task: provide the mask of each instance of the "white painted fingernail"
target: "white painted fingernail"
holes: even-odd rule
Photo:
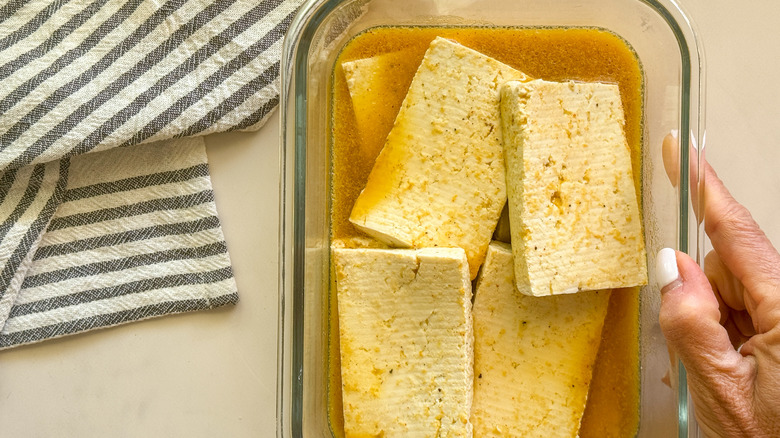
[[[674,129],[670,131],[671,134],[674,139],[678,139],[679,131],[676,129]]]
[[[663,248],[658,253],[656,259],[656,281],[658,288],[662,290],[668,286],[675,282],[680,282],[679,271],[677,266],[675,250],[670,248]]]

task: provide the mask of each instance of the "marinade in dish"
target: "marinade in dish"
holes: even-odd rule
[[[635,54],[622,39],[604,30],[583,28],[403,27],[379,27],[363,32],[348,43],[338,57],[333,71],[332,94],[332,111],[331,238],[349,246],[374,246],[371,240],[352,226],[348,219],[355,200],[365,184],[376,157],[381,149],[414,75],[431,41],[437,36],[448,38],[496,59],[533,77],[553,81],[573,80],[609,82],[619,84],[626,121],[625,135],[631,149],[635,186],[640,194],[642,122],[642,71]],[[636,435],[639,419],[639,288],[629,288],[612,294],[580,432],[581,437],[625,437]],[[401,52],[386,68],[392,72],[376,92],[383,103],[358,133],[351,99],[341,65],[345,61]],[[334,436],[343,436],[338,319],[335,289],[331,287],[329,298],[328,417]]]

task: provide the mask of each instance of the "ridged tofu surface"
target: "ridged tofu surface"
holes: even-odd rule
[[[475,279],[506,198],[504,161],[500,139],[499,86],[507,80],[527,80],[524,74],[480,53],[443,38],[435,38],[417,71],[392,128],[370,174],[366,186],[357,199],[350,216],[350,222],[366,233],[394,247],[459,247],[464,249],[468,258],[471,277]]]
[[[512,250],[506,243],[492,242],[488,250],[486,260],[476,286],[473,314],[475,341],[475,379],[472,421],[475,437],[491,436],[539,438],[565,437],[572,438],[577,436],[586,401],[609,299],[610,291],[593,291],[556,296],[534,297],[519,293],[515,287]]]
[[[335,266],[339,319],[344,426],[346,437],[471,437],[473,432],[469,420],[473,389],[473,338],[471,308],[471,286],[465,252],[459,248],[428,248],[419,250],[405,249],[333,249]]]
[[[517,287],[522,293],[538,296],[643,285],[647,283],[646,260],[641,221],[628,146],[624,134],[624,118],[618,86],[612,84],[567,82],[561,83],[536,80],[527,82],[507,82],[501,89],[501,107],[511,234],[514,253]]]

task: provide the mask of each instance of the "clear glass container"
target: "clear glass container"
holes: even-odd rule
[[[695,179],[704,150],[704,62],[701,44],[689,19],[673,0],[314,0],[305,3],[291,25],[282,50],[281,194],[278,374],[277,381],[277,437],[332,437],[327,418],[327,386],[329,254],[330,150],[330,90],[334,63],[345,43],[362,31],[377,26],[396,25],[600,27],[619,35],[636,51],[644,73],[642,185],[644,222],[650,281],[640,295],[640,416],[639,437],[698,436],[685,381],[685,370],[678,364],[676,392],[660,381],[669,368],[668,352],[658,324],[660,297],[655,286],[655,254],[663,247],[677,248],[702,261],[703,226],[695,219],[693,202],[699,202],[703,181]],[[664,137],[672,130],[688,135],[679,135],[679,185],[670,184],[664,169],[661,145]]]

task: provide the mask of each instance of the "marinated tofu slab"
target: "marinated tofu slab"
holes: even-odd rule
[[[356,249],[333,249],[334,256],[340,332],[342,392],[344,411],[344,429],[346,437],[471,437],[472,429],[469,419],[473,389],[473,337],[471,307],[471,286],[465,252],[459,248],[429,248],[417,250]]]
[[[460,247],[466,251],[472,280],[477,275],[506,198],[505,171],[500,131],[499,86],[509,80],[527,80],[524,74],[483,54],[443,38],[436,38],[431,43],[416,73],[391,130],[370,174],[366,185],[356,200],[349,219],[358,229],[391,246],[405,248],[440,247]]]
[[[362,157],[366,159],[374,158],[383,145],[384,138],[372,138],[373,128],[376,123],[377,113],[394,109],[396,113],[400,108],[400,103],[390,102],[385,98],[387,94],[405,92],[410,83],[398,78],[404,59],[410,56],[409,49],[395,52],[387,53],[368,58],[359,59],[342,63],[342,67],[351,99],[357,127],[360,137],[360,149]]]
[[[557,296],[533,297],[520,293],[515,286],[512,250],[507,244],[495,242],[490,245],[476,288],[473,313],[475,341],[475,380],[472,419],[475,436],[506,436],[531,438],[576,437],[585,407],[611,291],[594,291]]]
[[[624,118],[619,90],[616,84],[534,81],[527,82],[509,81],[501,87],[501,106],[511,237],[518,291],[528,295],[541,296],[645,285],[647,281],[646,259],[641,220],[633,177],[630,152],[624,133]]]

